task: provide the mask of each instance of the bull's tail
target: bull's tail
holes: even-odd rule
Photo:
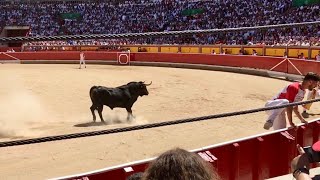
[[[91,101],[94,103],[93,98],[93,91],[96,87],[97,89],[97,86],[92,86],[90,89],[89,93]]]

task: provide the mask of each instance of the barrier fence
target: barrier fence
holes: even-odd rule
[[[253,136],[228,142],[200,148],[192,151],[200,155],[204,159],[212,164],[220,176],[224,180],[261,180],[279,176],[290,173],[290,162],[298,153],[296,147],[297,143],[303,146],[311,145],[320,139],[320,122],[318,118],[307,125],[298,126],[298,129],[285,129]],[[114,179],[124,180],[131,175],[138,172],[142,172],[147,168],[148,164],[153,158],[130,163],[98,170],[81,174],[62,177],[51,179],[54,180],[86,179],[91,180]]]
[[[266,56],[283,57],[285,53],[291,58],[297,58],[302,52],[306,59],[310,59],[315,60],[320,50],[320,46],[276,46],[254,45],[225,45],[222,44],[218,45],[124,45],[114,46],[108,45],[106,46],[98,45],[68,46],[45,46],[41,45],[25,46],[15,50],[18,51],[76,51],[82,50],[85,51],[110,51],[129,50],[132,52],[141,52],[164,53],[196,53],[211,54],[214,50],[216,54],[221,54],[224,50],[225,54],[234,55],[239,55],[240,51],[245,55],[252,55],[254,50],[256,50],[258,56]],[[1,48],[0,46],[0,51],[5,51],[9,48]]]
[[[191,54],[177,53],[127,53],[123,53],[127,55],[123,62],[126,62],[128,54],[130,55],[130,62],[152,62],[181,63],[198,64],[222,66],[245,68],[250,68],[268,70],[272,70],[272,71],[298,75],[305,74],[310,71],[316,72],[320,72],[320,63],[315,61],[296,59],[291,58],[289,59],[281,57],[254,56],[240,55],[216,55],[195,53]],[[66,63],[71,60],[75,61],[79,60],[79,51],[57,52],[45,52],[28,52],[0,53],[0,61],[7,61],[19,59],[21,63],[27,63],[36,60],[48,60],[47,63],[53,62],[54,64],[58,60]],[[85,56],[88,63],[93,60],[104,62],[116,62],[119,57],[119,52],[106,52],[86,51]]]
[[[254,49],[259,56],[266,56],[283,57],[285,52],[289,58],[296,58],[303,53],[305,58],[308,59],[315,60],[320,50],[320,46],[276,46],[254,45],[249,46],[247,45],[220,45],[124,45],[114,46],[108,45],[104,46],[100,45],[64,45],[66,46],[58,45],[40,45],[26,46],[13,48],[17,52],[50,51],[77,51],[81,50],[86,51],[102,51],[119,52],[119,50],[129,50],[134,53],[139,52],[164,53],[194,53],[211,54],[214,50],[216,54],[221,54],[222,50],[229,55],[239,55],[240,51],[245,55],[252,55]],[[13,49],[9,47],[0,47],[0,51],[4,52]]]

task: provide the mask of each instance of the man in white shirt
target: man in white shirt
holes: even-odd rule
[[[295,82],[288,85],[279,93],[265,104],[265,107],[284,105],[295,102],[301,102],[304,98],[306,88],[311,91],[319,84],[320,78],[316,73],[310,72],[304,77],[303,82]],[[268,115],[268,118],[264,125],[264,129],[269,130],[272,126],[275,130],[279,129],[286,128],[286,111],[287,113],[287,117],[291,127],[296,127],[292,120],[293,111],[303,124],[308,122],[301,116],[297,106],[292,107],[292,106],[289,107],[283,108],[266,111]]]
[[[81,66],[83,63],[86,69],[85,59],[85,56],[83,52],[84,51],[80,51],[80,64],[79,69],[81,69]]]

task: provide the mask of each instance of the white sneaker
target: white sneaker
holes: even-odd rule
[[[263,128],[267,130],[269,130],[273,125],[274,124],[270,121],[268,121],[265,123]]]

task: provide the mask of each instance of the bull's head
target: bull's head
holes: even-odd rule
[[[140,82],[142,81],[138,82],[138,94],[141,96],[150,94],[149,93],[147,89],[147,85],[148,86],[152,84],[152,80],[149,84],[145,84],[145,82]]]
[[[146,83],[141,81],[139,82],[130,82],[126,85],[129,87],[130,93],[134,94],[138,96],[148,95],[149,93],[147,89],[147,85],[148,86],[152,84],[152,80],[151,83],[147,84],[144,84]]]

